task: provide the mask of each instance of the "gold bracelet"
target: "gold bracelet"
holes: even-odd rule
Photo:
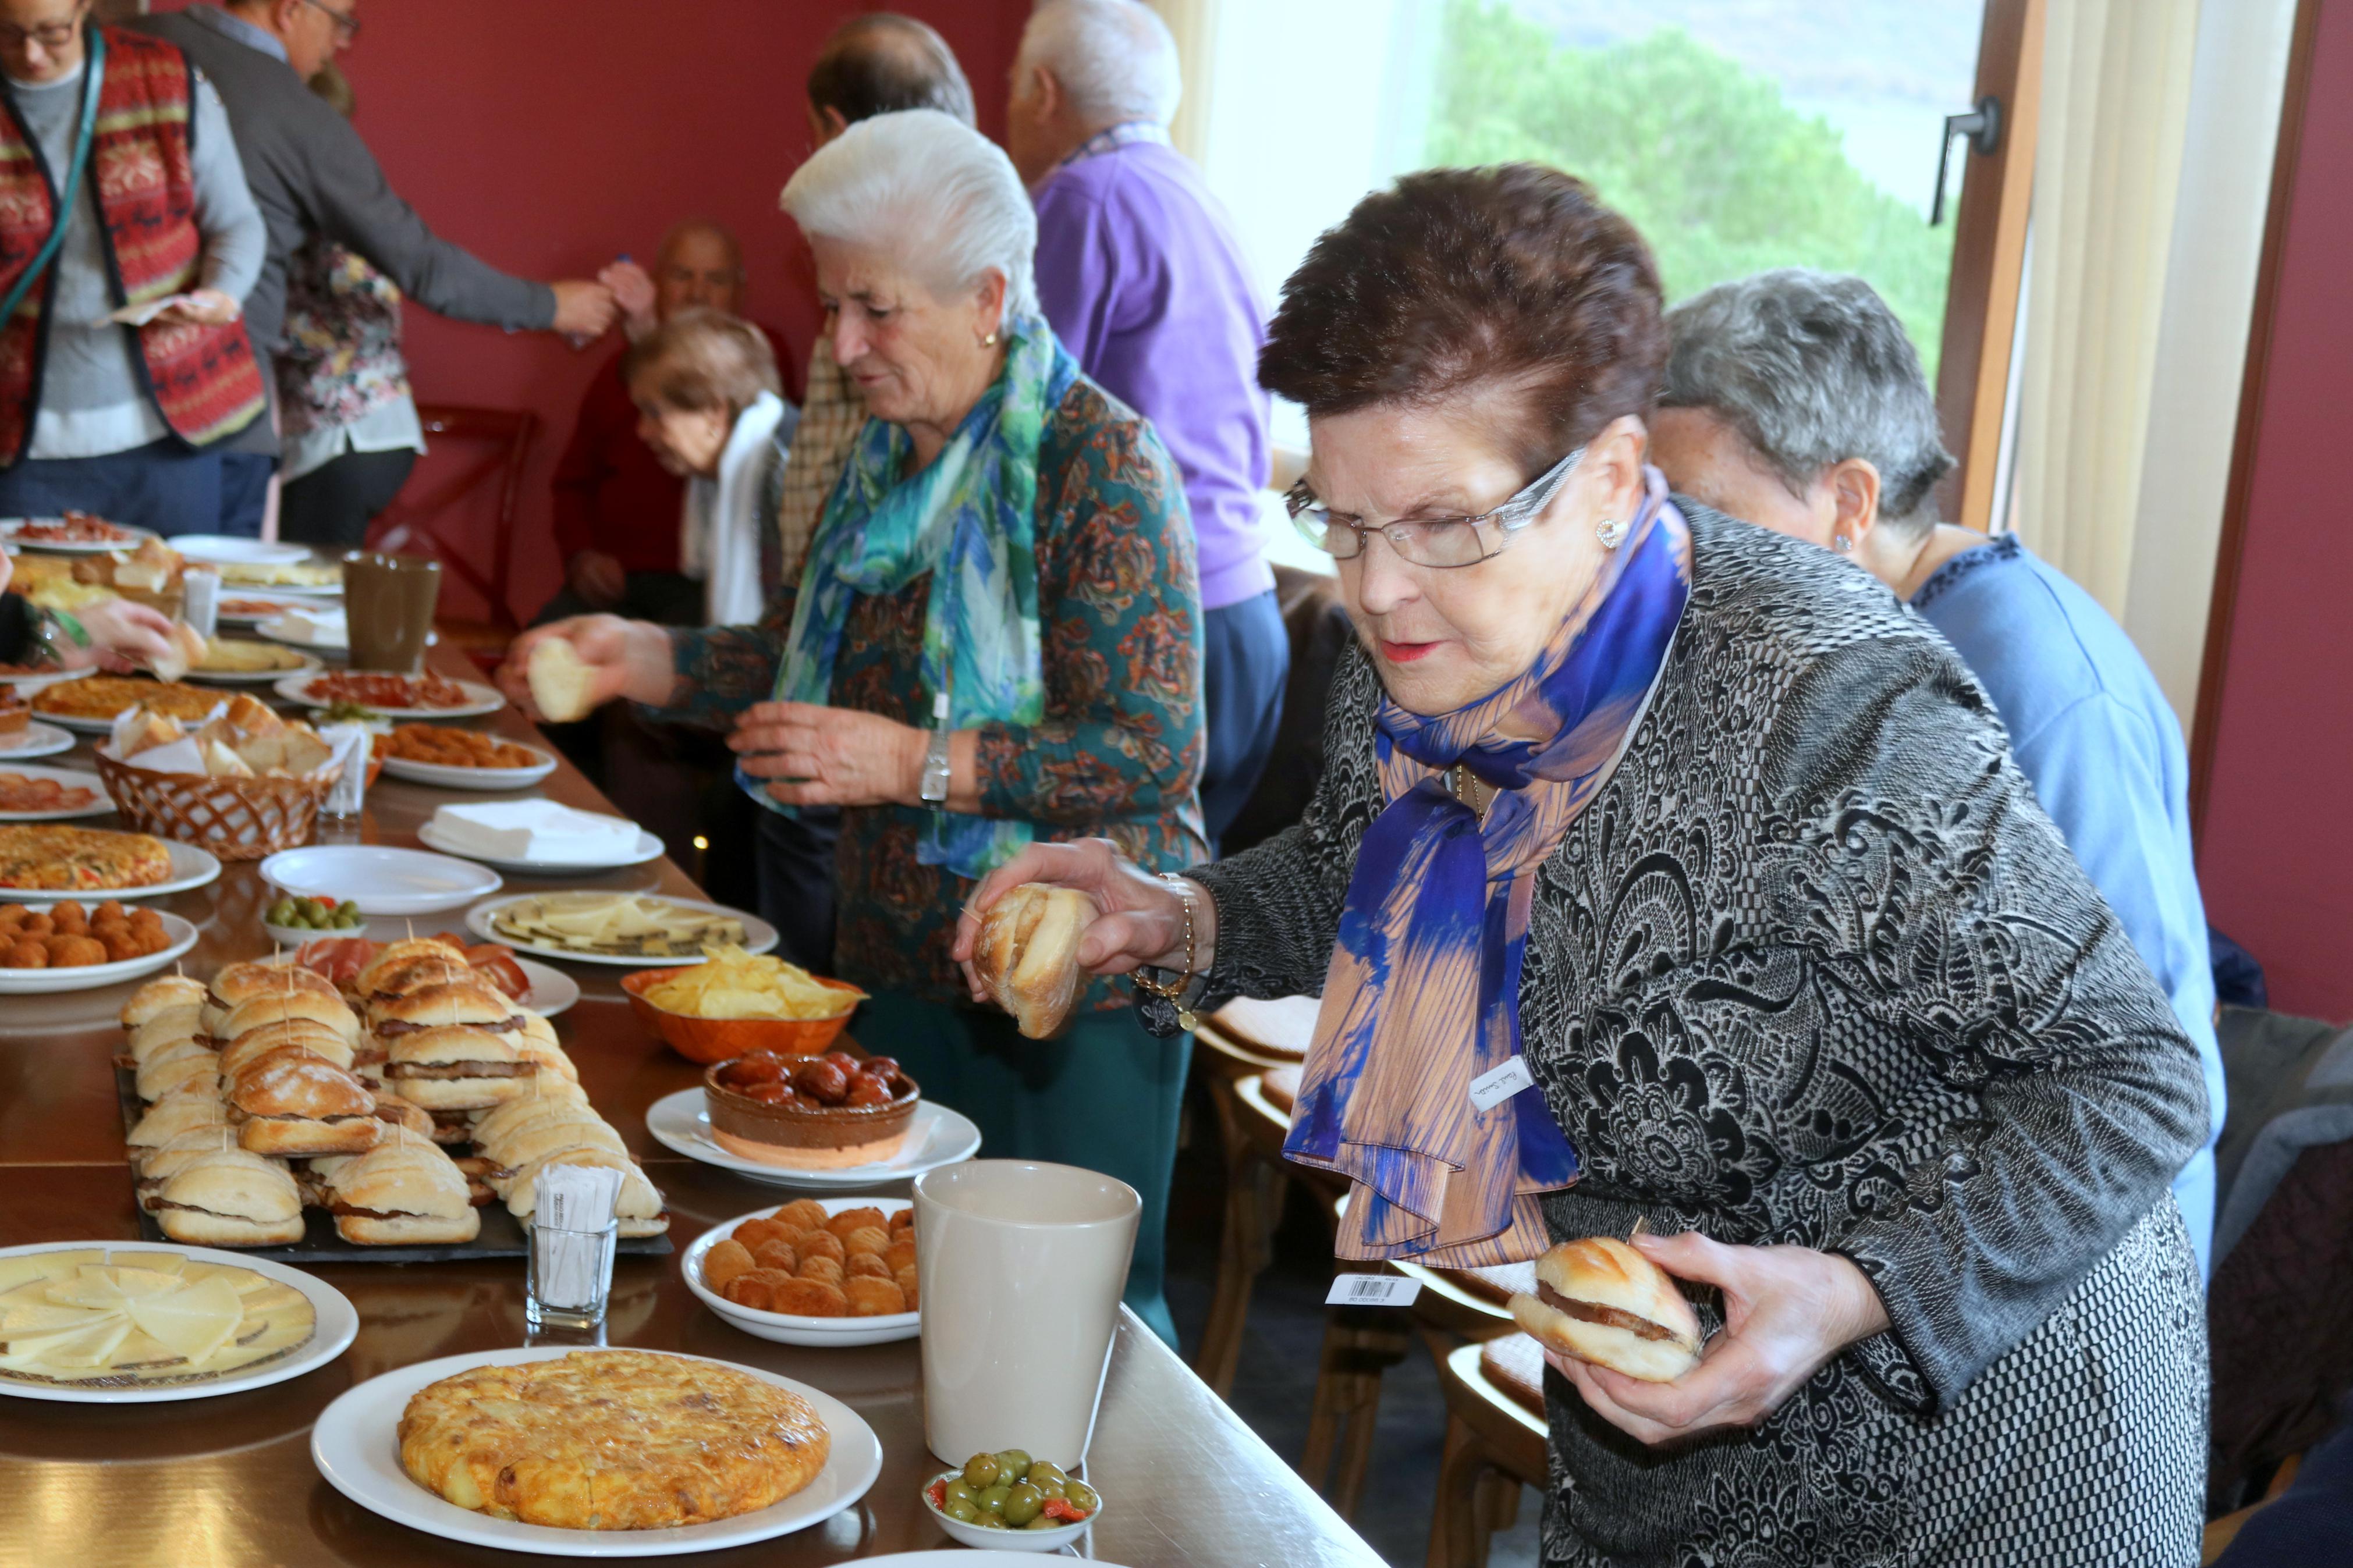
[[[1154,981],[1138,969],[1134,976],[1134,983],[1147,994],[1175,1005],[1179,1026],[1188,1032],[1198,1028],[1198,1018],[1179,1000],[1196,977],[1197,942],[1192,889],[1176,874],[1166,872],[1158,874],[1178,896],[1182,910],[1185,954],[1183,973],[1174,984]]]

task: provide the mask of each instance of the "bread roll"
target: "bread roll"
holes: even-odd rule
[[[1536,1261],[1538,1293],[1514,1295],[1510,1305],[1518,1326],[1550,1350],[1648,1382],[1672,1382],[1697,1363],[1703,1341],[1697,1318],[1670,1276],[1630,1245],[1608,1237],[1556,1244]]]
[[[191,668],[202,662],[207,650],[206,639],[185,622],[174,622],[167,636],[165,651],[149,659],[149,666],[158,678],[167,682],[179,681]]]
[[[1084,983],[1076,954],[1080,938],[1095,913],[1092,900],[1078,890],[1034,883],[1019,885],[1005,893],[984,914],[973,960],[974,970],[993,999],[1016,1019],[1021,1034],[1032,1038],[1049,1038],[1062,1028]]]
[[[545,720],[554,722],[570,722],[584,718],[592,710],[593,672],[566,637],[551,636],[535,643],[528,658],[526,672],[533,700]]]
[[[208,997],[205,985],[190,977],[175,974],[151,980],[134,991],[119,1014],[118,1021],[126,1028],[133,1028],[159,1016],[185,1009],[200,1009]]]

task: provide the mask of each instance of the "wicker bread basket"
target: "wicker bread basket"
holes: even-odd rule
[[[112,759],[101,748],[94,754],[100,778],[123,819],[137,830],[202,847],[225,861],[256,860],[310,842],[319,810],[341,769],[332,765],[308,778],[218,776],[167,773],[140,768]]]

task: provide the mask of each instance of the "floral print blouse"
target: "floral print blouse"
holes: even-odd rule
[[[322,427],[350,426],[412,395],[401,347],[400,289],[364,258],[331,240],[314,237],[296,251],[288,263],[285,341],[274,355],[283,432],[293,437]]]
[[[1109,837],[1141,866],[1177,870],[1205,855],[1196,792],[1205,745],[1201,688],[1202,632],[1192,534],[1178,469],[1145,421],[1082,375],[1047,421],[1039,456],[1038,550],[1046,716],[1038,726],[983,725],[978,748],[982,812],[1032,821],[1041,838]],[[894,805],[845,809],[839,847],[837,965],[842,977],[867,988],[954,1003],[968,994],[948,954],[971,881],[916,858],[923,811]],[[919,672],[929,585],[927,574],[889,595],[858,597],[848,619],[831,690],[833,702],[921,728],[930,721]],[[797,592],[790,588],[775,595],[759,625],[672,632],[679,685],[663,718],[726,728],[744,707],[769,699]],[[1082,1005],[1096,1012],[1129,1005],[1124,988],[1094,982]]]

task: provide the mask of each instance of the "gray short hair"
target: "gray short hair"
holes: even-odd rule
[[[815,153],[796,172],[782,192],[781,205],[807,234],[883,250],[900,258],[909,272],[927,279],[942,298],[975,284],[991,268],[1006,277],[1008,321],[1037,310],[1032,266],[1036,239],[1036,211],[1008,157],[999,147],[955,118],[934,109],[883,113],[853,124]]]
[[[1042,65],[1052,74],[1081,115],[1092,119],[1117,121],[1145,120],[1165,126],[1173,120],[1182,96],[1182,76],[1176,43],[1165,22],[1141,0],[1043,0],[1026,27],[1018,58],[1021,67]]]
[[[1955,464],[1942,445],[1936,407],[1916,352],[1897,318],[1870,285],[1859,278],[1788,268],[1716,286],[1673,307],[1665,316],[1671,344],[1660,406],[1708,410],[1738,430],[1760,458],[1799,494],[1826,468],[1849,458],[1865,458],[1880,471],[1882,520],[1906,528],[1931,526],[1935,514],[1920,516],[1936,484]]]

